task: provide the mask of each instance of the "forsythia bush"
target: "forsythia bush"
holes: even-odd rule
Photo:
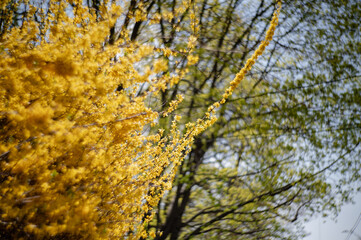
[[[168,56],[170,49],[157,49],[153,47],[130,42],[125,38],[111,45],[106,44],[109,32],[103,30],[114,24],[122,9],[114,4],[103,4],[101,19],[79,1],[64,1],[51,1],[46,11],[24,2],[22,6],[28,6],[28,19],[19,27],[8,28],[0,40],[0,239],[36,238],[105,239],[120,238],[135,239],[154,235],[145,231],[145,227],[152,217],[151,210],[165,191],[170,188],[177,166],[192,144],[193,138],[216,120],[215,109],[226,100],[271,39],[277,22],[279,10],[276,12],[266,39],[226,92],[223,99],[211,106],[204,118],[187,125],[182,136],[176,125],[181,116],[175,116],[169,136],[162,136],[162,129],[156,134],[147,133],[147,126],[156,125],[160,117],[165,116],[175,109],[182,97],[170,104],[170,111],[159,113],[146,106],[146,100],[175,83],[186,73],[186,68],[167,75],[158,74],[168,69],[167,61],[155,59],[152,67],[139,67],[148,59],[153,59],[155,55]],[[4,1],[0,6],[10,22],[12,12],[9,7],[15,1]],[[181,54],[191,54],[196,36],[190,36],[188,46]],[[35,11],[42,17],[41,21],[34,20]],[[146,90],[140,91],[140,85],[147,86]],[[124,88],[117,91],[118,85]]]

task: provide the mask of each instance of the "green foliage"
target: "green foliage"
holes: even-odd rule
[[[150,226],[164,233],[156,239],[259,239],[263,237],[272,238],[293,239],[303,236],[301,221],[320,212],[324,214],[337,213],[340,205],[349,200],[360,181],[360,83],[360,31],[357,31],[358,21],[361,17],[361,7],[359,1],[283,1],[284,6],[275,38],[269,49],[243,81],[237,91],[218,112],[219,119],[212,128],[203,133],[194,143],[192,151],[181,165],[175,185],[169,195],[164,197],[158,208],[158,219]],[[274,5],[271,1],[236,1],[196,1],[200,26],[196,51],[200,60],[173,89],[164,93],[162,102],[170,101],[175,92],[185,94],[185,100],[176,112],[183,116],[184,123],[198,118],[212,102],[219,99],[227,81],[233,78],[264,36]],[[181,31],[169,38],[171,23],[161,21],[160,41],[170,46],[181,45],[175,39],[189,30],[189,23],[183,19]],[[154,8],[159,12],[164,11],[165,6],[159,5]]]

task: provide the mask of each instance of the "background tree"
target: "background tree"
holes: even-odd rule
[[[357,26],[360,15],[360,2],[354,1],[285,1],[279,28],[269,51],[248,75],[238,91],[219,111],[220,121],[196,139],[191,152],[181,165],[173,189],[159,202],[156,220],[150,226],[164,233],[156,239],[214,239],[298,238],[304,234],[293,227],[300,223],[299,215],[309,216],[316,212],[336,213],[340,205],[350,199],[353,190],[359,190],[360,168],[359,130],[360,126],[360,67],[357,60],[360,56],[360,33]],[[233,77],[262,40],[274,7],[274,1],[215,1],[194,1],[195,5],[180,13],[177,9],[183,4],[179,1],[146,1],[148,13],[160,18],[159,25],[147,29],[146,20],[127,24],[129,32],[140,41],[149,41],[149,34],[153,35],[154,45],[175,48],[185,45],[180,39],[185,39],[191,27],[189,9],[196,9],[199,26],[197,47],[196,51],[199,61],[191,70],[173,89],[164,91],[157,104],[170,102],[179,92],[186,96],[177,113],[183,116],[184,122],[195,120],[222,94],[226,82]],[[170,13],[176,17],[170,21],[166,16]],[[137,9],[138,2],[134,1],[132,9]]]

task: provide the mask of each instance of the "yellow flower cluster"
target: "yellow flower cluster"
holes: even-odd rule
[[[154,66],[143,71],[137,70],[137,65],[156,51],[153,47],[134,44],[121,39],[114,45],[103,44],[109,34],[104,30],[115,22],[120,6],[105,3],[101,8],[101,20],[79,0],[49,1],[48,15],[43,9],[39,10],[40,21],[30,17],[21,27],[8,28],[0,40],[0,237],[17,239],[24,238],[47,238],[54,237],[74,239],[137,239],[148,236],[144,228],[154,215],[149,213],[166,190],[170,189],[178,165],[190,150],[194,137],[216,121],[215,110],[221,103],[215,103],[206,114],[205,118],[186,125],[185,134],[181,135],[177,125],[181,117],[175,116],[168,136],[163,136],[163,131],[153,135],[144,134],[144,127],[158,121],[159,114],[145,105],[146,99],[178,81],[187,69],[175,72],[171,75],[151,78],[168,69],[166,60],[159,60]],[[223,99],[229,96],[269,43],[277,23],[279,12],[278,8],[264,42],[232,82]],[[182,100],[180,95],[170,106],[164,116],[173,111]],[[184,53],[190,54],[197,40],[192,36]],[[149,88],[141,94],[136,94],[138,84],[148,84]],[[0,5],[2,9],[15,1],[7,0]],[[142,19],[142,11],[135,13],[135,19]],[[120,84],[127,89],[115,91]],[[197,60],[192,56],[187,59],[192,63]],[[164,55],[170,54],[168,49],[164,49]]]
[[[261,56],[265,49],[269,44],[272,39],[275,30],[277,25],[278,25],[278,21],[281,8],[281,1],[277,1],[277,8],[275,12],[271,21],[270,26],[266,34],[265,40],[263,41],[262,42],[258,48],[253,54],[250,59],[248,59],[245,65],[236,76],[230,83],[230,87],[227,89],[223,95],[223,99],[219,102],[222,104],[224,103],[244,78],[247,72],[251,70],[252,67],[255,63],[259,56]]]
[[[181,95],[177,95],[177,99],[170,102],[169,104],[169,108],[163,113],[163,117],[164,117],[168,116],[168,114],[174,111],[183,100],[183,96]]]
[[[42,28],[33,20],[25,21],[22,27],[9,29],[1,40],[0,65],[0,186],[0,201],[1,237],[15,238],[28,237],[39,238],[56,236],[76,239],[119,238],[126,236],[130,239],[136,239],[145,234],[142,227],[151,217],[143,217],[155,204],[164,190],[170,187],[171,182],[163,180],[168,176],[162,172],[169,163],[169,152],[164,155],[164,143],[159,134],[148,136],[142,134],[144,126],[151,123],[158,117],[158,113],[145,106],[146,94],[155,94],[160,88],[136,97],[133,87],[141,83],[166,84],[170,79],[161,78],[150,82],[149,76],[153,76],[168,67],[162,60],[151,70],[140,72],[136,69],[137,64],[154,53],[154,48],[149,46],[136,47],[129,44],[125,47],[119,48],[122,42],[112,45],[104,46],[104,41],[107,37],[105,29],[115,21],[104,16],[112,16],[113,11],[119,11],[119,7],[103,8],[104,18],[100,21],[79,1],[50,2],[49,10],[52,14],[47,15],[42,21],[47,29]],[[120,84],[130,91],[115,91]],[[69,17],[69,6],[74,6],[73,11],[74,17]]]

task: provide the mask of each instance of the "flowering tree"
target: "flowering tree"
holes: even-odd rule
[[[173,49],[132,42],[124,29],[114,38],[114,26],[122,11],[122,6],[105,1],[90,9],[80,1],[51,1],[47,2],[15,1],[8,0],[1,3],[0,62],[0,200],[0,238],[33,238],[72,239],[121,238],[136,239],[155,236],[156,232],[146,232],[145,227],[153,217],[151,210],[171,185],[178,166],[189,151],[195,137],[216,121],[215,112],[229,97],[271,41],[278,19],[280,4],[275,13],[265,39],[247,62],[219,100],[209,107],[202,118],[181,127],[182,134],[178,126],[181,116],[173,116],[171,125],[165,136],[162,128],[155,134],[148,133],[149,126],[156,127],[163,117],[174,111],[182,100],[181,95],[168,103],[169,107],[160,113],[148,107],[147,102],[174,85],[187,73],[187,67],[195,63],[197,59],[193,54],[197,32],[197,22],[193,13],[190,18],[193,31],[183,49]],[[187,62],[186,67],[169,68],[168,61],[179,58]],[[146,14],[141,8],[131,16],[137,20],[143,19]],[[191,2],[186,2],[179,12],[188,11]]]

